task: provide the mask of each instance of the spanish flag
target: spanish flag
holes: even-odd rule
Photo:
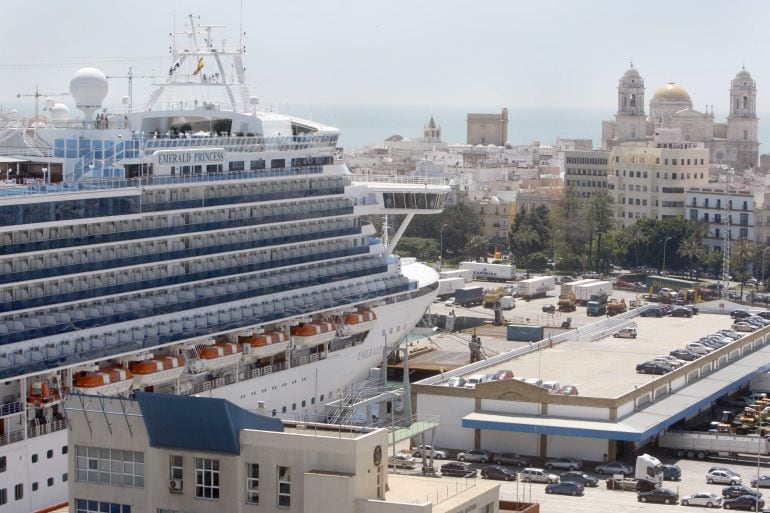
[[[203,57],[199,57],[195,70],[194,69],[193,75],[198,75],[204,66],[204,62]]]

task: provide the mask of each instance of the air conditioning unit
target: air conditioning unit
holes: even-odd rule
[[[169,482],[169,491],[173,493],[182,493],[183,485],[183,480],[181,479],[171,479]]]

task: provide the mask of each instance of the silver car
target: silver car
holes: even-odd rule
[[[520,472],[520,481],[526,482],[555,483],[559,482],[559,476],[547,472],[542,469],[536,468],[526,468]]]
[[[628,476],[634,474],[634,469],[629,464],[622,462],[614,461],[616,462],[611,462],[600,465],[595,468],[595,471],[600,474],[611,474],[609,475],[621,474],[624,476]]]
[[[482,450],[477,450],[469,450],[458,453],[457,460],[463,462],[475,462],[486,463],[491,460],[490,454],[486,451]]]
[[[547,469],[552,469],[556,468],[559,469],[574,470],[578,470],[582,468],[582,462],[579,461],[572,458],[555,458],[547,461],[545,465]]]
[[[704,506],[708,508],[719,507],[722,505],[723,498],[715,493],[707,492],[702,492],[681,498],[681,505],[686,506]]]
[[[736,485],[743,484],[740,476],[728,471],[724,470],[714,470],[706,474],[706,480],[708,484],[716,484],[714,483],[723,484]]]

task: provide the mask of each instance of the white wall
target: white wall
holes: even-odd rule
[[[608,442],[604,439],[600,439],[577,437],[553,436],[549,436],[547,444],[547,455],[549,458],[556,457],[572,457],[579,460],[602,461],[608,449]]]
[[[634,401],[632,400],[620,405],[617,409],[617,419],[620,419],[625,416],[634,412]]]
[[[513,413],[525,415],[536,415],[540,413],[540,403],[534,402],[510,401],[500,400],[482,399],[481,404],[481,410],[487,412]]]
[[[591,407],[584,406],[566,405],[548,404],[548,414],[552,416],[556,416],[585,419],[609,420],[609,408]]]
[[[481,448],[493,452],[513,452],[527,456],[538,456],[539,446],[539,435],[531,433],[517,433],[504,431],[490,430],[481,430]]]
[[[474,430],[462,428],[461,423],[464,416],[474,411],[475,399],[423,394],[417,394],[417,405],[415,409],[421,415],[440,415],[440,425],[435,434],[434,445],[442,448],[463,450],[474,447]]]

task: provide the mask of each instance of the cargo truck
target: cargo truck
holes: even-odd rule
[[[658,446],[666,449],[678,457],[703,459],[709,457],[734,457],[739,454],[764,455],[768,454],[768,441],[763,437],[747,435],[739,435],[719,433],[684,431],[670,431],[660,435],[658,439]]]
[[[607,479],[606,485],[608,489],[640,492],[649,491],[660,486],[664,478],[664,468],[660,460],[647,454],[641,454],[636,459],[636,464],[634,468],[634,478],[627,478],[620,474]]]
[[[593,282],[575,286],[575,299],[578,304],[582,306],[586,305],[591,299],[591,295],[601,295],[602,293],[606,296],[612,295],[613,287],[611,281],[593,281]]]
[[[544,339],[544,326],[528,325],[519,325],[509,324],[507,327],[506,337],[508,341],[517,341],[536,342]]]
[[[527,299],[546,296],[547,292],[550,291],[555,290],[555,278],[553,277],[544,276],[544,277],[531,278],[527,280],[523,280],[519,282],[517,292],[520,297]]]
[[[461,262],[459,266],[461,269],[472,270],[474,280],[479,280],[498,281],[502,282],[515,279],[516,271],[516,266],[509,264],[492,264],[480,262]]]
[[[456,289],[465,287],[465,280],[461,277],[455,277],[453,278],[443,278],[439,279],[438,296],[440,298],[445,299],[453,295],[454,295]]]
[[[440,278],[462,278],[465,283],[470,283],[473,279],[473,274],[472,270],[468,269],[453,269],[451,270],[444,270],[438,273]]]
[[[467,287],[455,290],[455,299],[454,304],[458,306],[468,306],[481,305],[483,300],[484,290],[482,287]]]
[[[598,281],[599,280],[593,279],[582,279],[569,283],[565,283],[561,284],[560,289],[560,297],[569,297],[570,294],[575,294],[575,287],[581,286]]]

